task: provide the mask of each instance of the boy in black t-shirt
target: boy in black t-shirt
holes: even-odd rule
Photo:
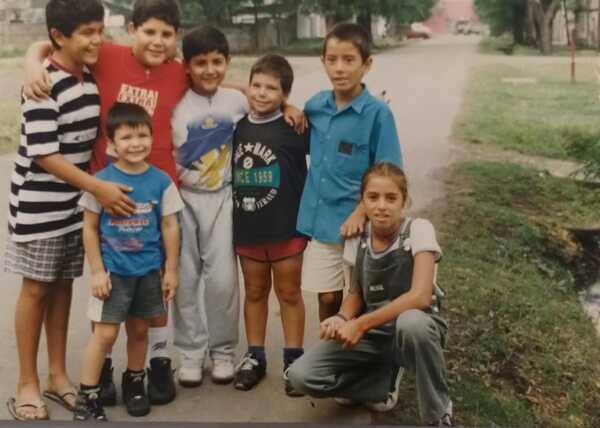
[[[234,176],[233,180],[234,198],[234,237],[235,251],[239,256],[244,277],[245,291],[244,311],[248,350],[241,363],[234,382],[235,389],[249,390],[261,381],[266,371],[265,336],[268,311],[268,298],[271,287],[271,277],[280,304],[285,344],[283,352],[285,389],[287,395],[297,395],[287,381],[285,374],[288,366],[303,353],[304,317],[304,305],[300,289],[302,256],[308,240],[296,231],[297,213],[307,171],[306,160],[309,144],[308,132],[299,136],[284,120],[281,109],[290,92],[293,79],[293,71],[286,59],[278,55],[266,55],[258,60],[251,69],[248,94],[250,114],[238,122],[234,140]]]

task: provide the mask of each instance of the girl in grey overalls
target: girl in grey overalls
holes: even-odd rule
[[[415,373],[420,416],[424,422],[451,426],[452,403],[449,399],[443,350],[447,332],[447,324],[439,315],[439,289],[434,285],[435,265],[441,253],[431,223],[423,219],[406,219],[401,216],[407,198],[406,180],[403,171],[389,163],[380,163],[373,166],[363,177],[361,196],[369,221],[365,235],[360,237],[351,288],[338,314],[321,322],[321,341],[290,367],[288,375],[293,387],[314,397],[339,397],[362,403],[372,410],[385,411],[394,407],[397,401],[399,378],[404,367]]]

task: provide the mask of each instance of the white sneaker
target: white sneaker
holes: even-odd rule
[[[213,359],[212,370],[211,374],[212,382],[220,384],[225,384],[230,382],[234,379],[235,370],[232,358],[227,356],[220,356]]]
[[[393,386],[393,390],[389,392],[386,400],[378,402],[367,402],[363,405],[368,409],[374,412],[387,412],[393,409],[397,406],[398,402],[399,392],[399,385],[403,377],[404,373],[404,368],[399,366]]]
[[[201,385],[203,375],[202,366],[198,367],[180,367],[177,374],[178,382],[181,386],[186,387],[196,387]]]

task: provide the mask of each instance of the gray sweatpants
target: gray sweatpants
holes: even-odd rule
[[[180,285],[174,300],[173,318],[174,326],[174,344],[180,355],[182,367],[201,367],[208,352],[212,358],[232,358],[238,341],[239,305],[239,292],[237,264],[233,248],[233,238],[232,211],[233,205],[231,185],[217,191],[197,193],[181,189],[181,195],[185,205],[180,215],[181,232]]]
[[[447,324],[441,317],[418,310],[410,310],[401,314],[396,321],[396,333],[395,338],[367,334],[352,349],[343,349],[339,343],[332,341],[321,341],[292,364],[288,372],[289,379],[295,389],[317,398],[336,397],[349,398],[360,402],[385,400],[390,389],[393,364],[398,364],[415,373],[417,394],[420,415],[424,421],[436,420],[444,415],[449,404],[448,388],[446,378],[446,366],[442,348],[446,340]]]

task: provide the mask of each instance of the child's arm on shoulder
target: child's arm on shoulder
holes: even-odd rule
[[[367,218],[365,209],[363,204],[361,200],[357,205],[355,209],[351,214],[344,222],[340,228],[340,233],[343,238],[346,239],[362,234],[364,230],[364,226]]]
[[[165,258],[164,273],[162,283],[163,294],[166,301],[172,300],[179,285],[178,271],[179,267],[179,251],[180,247],[179,240],[179,226],[176,213],[161,217],[161,233],[165,254]]]
[[[282,105],[282,111],[285,120],[289,125],[293,127],[298,134],[303,134],[308,127],[308,121],[304,111],[291,104],[284,102]]]
[[[85,252],[91,271],[91,292],[94,297],[103,300],[110,296],[111,286],[110,279],[105,269],[101,255],[99,231],[99,223],[100,215],[88,209],[84,209],[83,232],[83,243]]]
[[[128,186],[121,184],[104,181],[93,176],[77,167],[67,160],[60,153],[54,153],[46,156],[35,157],[35,162],[41,167],[49,173],[82,190],[91,193],[98,201],[106,211],[113,215],[122,216],[128,216],[134,213],[136,208],[134,202],[123,193],[133,190]]]
[[[50,94],[52,83],[49,75],[42,62],[52,54],[53,48],[50,41],[39,41],[31,44],[26,53],[24,61],[24,77],[23,92],[26,97],[37,101],[48,98]]]

